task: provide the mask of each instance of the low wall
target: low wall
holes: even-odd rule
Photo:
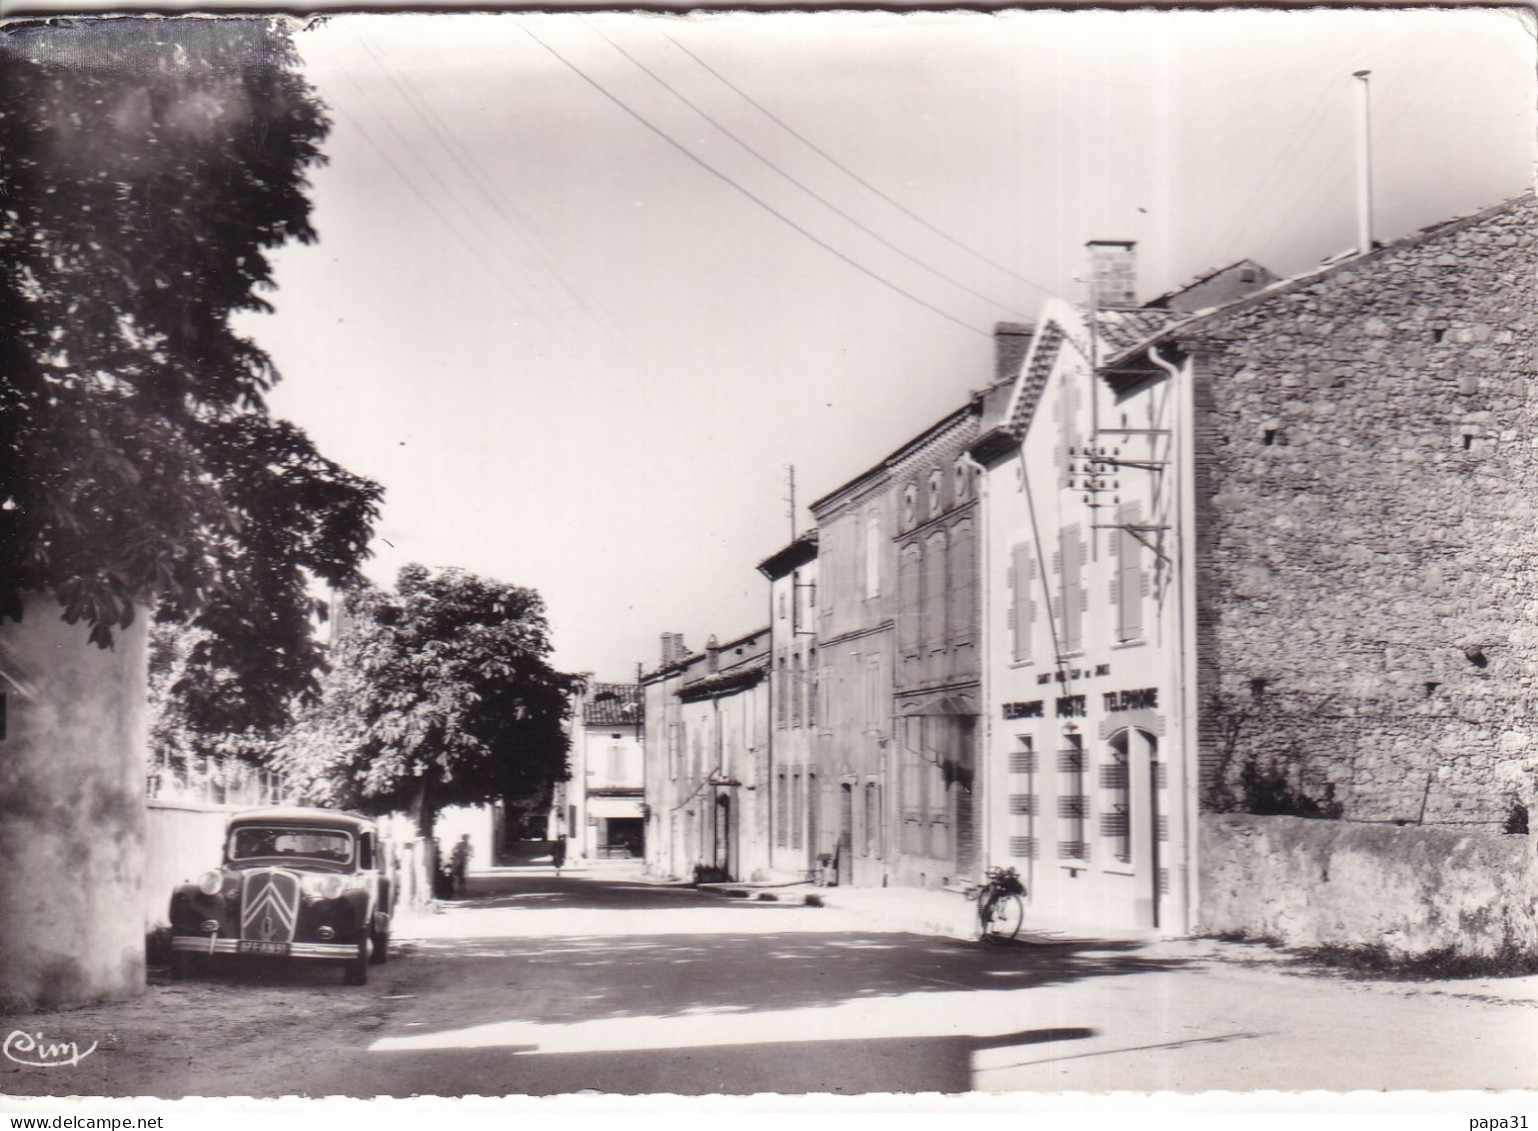
[[[219,866],[222,854],[223,832],[228,815],[242,807],[153,799],[147,802],[148,811],[143,906],[146,931],[168,925],[169,903],[175,887]]]
[[[1442,951],[1472,957],[1538,953],[1538,866],[1532,837],[1415,826],[1404,827],[1288,817],[1208,814],[1201,818],[1200,863],[1201,872],[1200,931],[1209,934],[1239,933],[1296,946],[1381,947],[1392,956],[1408,959]]]

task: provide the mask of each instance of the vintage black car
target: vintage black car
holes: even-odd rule
[[[349,985],[366,983],[370,965],[387,961],[395,890],[375,823],[365,817],[329,809],[273,808],[235,813],[227,823],[222,867],[178,888],[171,899],[172,977],[184,977],[199,956],[259,956],[285,959],[328,960],[344,963],[344,979]]]

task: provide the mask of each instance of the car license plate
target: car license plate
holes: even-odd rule
[[[289,954],[290,944],[286,942],[278,942],[243,940],[237,940],[237,952],[251,954],[285,956]]]

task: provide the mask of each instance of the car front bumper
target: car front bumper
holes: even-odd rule
[[[240,955],[246,957],[273,957],[332,960],[349,960],[358,958],[359,948],[357,944],[306,942],[292,942],[286,955],[263,955],[240,951],[237,939],[219,937],[178,935],[172,938],[172,949],[177,952],[207,955]]]

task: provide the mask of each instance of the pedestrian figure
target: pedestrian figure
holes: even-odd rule
[[[469,862],[473,853],[470,836],[467,832],[454,847],[451,859],[451,871],[453,892],[454,896],[464,896],[466,889],[466,879]]]
[[[552,849],[551,856],[557,878],[565,862],[567,849],[566,836],[560,833]]]

